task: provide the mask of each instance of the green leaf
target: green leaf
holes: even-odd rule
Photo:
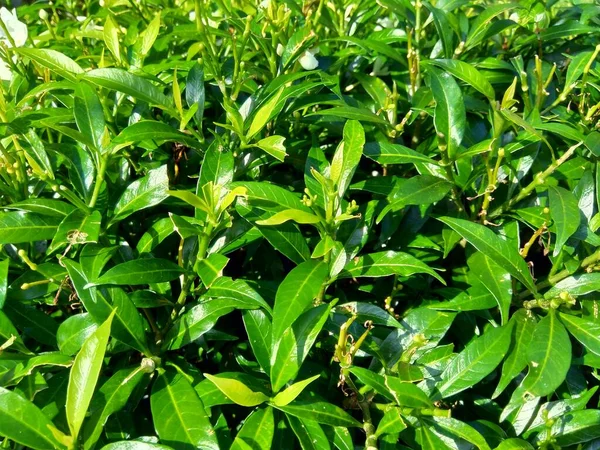
[[[537,323],[527,352],[529,371],[523,385],[526,391],[536,396],[542,396],[550,394],[564,381],[571,363],[571,345],[568,334],[564,327],[559,321],[554,310],[550,310],[546,316]]]
[[[155,429],[162,442],[175,448],[200,448],[210,450],[219,450],[218,442],[214,431],[200,399],[186,378],[182,374],[168,370],[160,372],[153,386],[150,401],[153,421]]]
[[[110,334],[112,321],[114,316],[114,311],[104,323],[87,338],[76,357],[70,372],[66,403],[66,413],[69,429],[74,441],[76,441],[81,427],[85,418],[98,380]]]
[[[396,327],[401,328],[402,326],[390,313],[375,305],[362,302],[350,302],[335,307],[335,312],[337,313],[352,316],[356,316],[357,320],[361,322],[370,321],[375,325],[381,325],[391,327]]]
[[[0,336],[4,342],[8,341],[14,338],[14,342],[13,342],[11,347],[22,353],[29,354],[31,353],[27,348],[23,342],[17,330],[9,318],[4,311],[0,310]]]
[[[284,390],[278,393],[272,400],[273,403],[278,406],[284,406],[290,403],[297,398],[308,385],[320,377],[320,375],[316,375],[309,378],[295,383],[290,386]]]
[[[582,318],[569,314],[559,313],[559,319],[565,326],[570,333],[589,351],[600,356],[600,324],[594,321]]]
[[[278,409],[288,414],[303,420],[310,420],[315,421],[321,424],[344,427],[362,427],[361,423],[355,419],[342,409],[332,404],[322,401],[296,401],[284,406],[273,405]]]
[[[276,213],[272,216],[264,220],[260,220],[256,221],[256,224],[266,226],[279,225],[288,221],[293,221],[300,224],[316,224],[321,222],[319,217],[311,213],[305,211],[293,209],[285,209],[287,210],[280,211]]]
[[[148,141],[156,141],[157,143],[170,142],[177,142],[192,148],[199,148],[200,144],[195,138],[176,129],[168,125],[163,122],[150,120],[142,120],[131,125],[121,131],[119,135],[114,138],[111,143],[114,152],[118,149],[122,148],[137,142]]]
[[[77,81],[78,75],[83,74],[83,70],[74,60],[59,52],[51,49],[31,48],[20,48],[15,50],[20,54],[26,57],[57,74],[70,81],[75,82]]]
[[[223,274],[223,270],[229,261],[229,258],[219,254],[215,253],[203,259],[197,264],[197,272],[206,288],[210,288],[212,284],[222,278]]]
[[[419,175],[403,181],[394,191],[389,200],[390,204],[383,209],[377,218],[377,223],[380,223],[388,212],[393,211],[398,211],[408,205],[428,205],[443,199],[453,186],[447,181],[437,177],[429,175]]]
[[[384,376],[367,369],[356,366],[351,366],[348,370],[358,378],[363,384],[372,388],[379,394],[391,401],[396,401],[396,396],[391,391],[386,384],[386,379]]]
[[[422,4],[430,11],[437,33],[440,38],[442,44],[443,52],[446,58],[451,58],[454,54],[454,34],[446,13],[443,9],[434,7],[426,1]]]
[[[200,174],[198,182],[198,189],[210,182],[215,186],[227,186],[233,181],[234,167],[234,158],[232,152],[228,151],[224,146],[220,144],[219,140],[215,139],[207,149],[200,169]]]
[[[534,450],[534,447],[528,442],[522,439],[514,438],[510,438],[502,441],[494,450]]]
[[[65,445],[58,441],[56,435],[61,434],[54,426],[42,411],[32,403],[13,391],[0,387],[0,435],[4,436],[26,447],[37,450],[58,449],[66,449]]]
[[[244,325],[252,351],[258,363],[265,373],[270,373],[271,347],[271,323],[266,313],[261,310],[246,310],[242,312]]]
[[[176,279],[184,272],[182,268],[169,260],[157,258],[145,258],[125,262],[110,269],[98,278],[85,286],[86,289],[95,286],[111,284],[114,285],[137,285],[166,282]]]
[[[223,375],[213,375],[205,373],[204,376],[208,379],[231,400],[238,405],[249,407],[255,406],[263,403],[269,400],[269,397],[263,393],[254,391],[240,380],[233,378],[229,378]]]
[[[146,373],[139,367],[132,368],[120,369],[105,382],[100,388],[95,396],[96,408],[87,420],[83,430],[84,449],[87,450],[94,447],[101,435],[107,420],[111,415],[124,408],[133,392],[145,378],[149,381]]]
[[[98,289],[94,287],[87,289],[83,287],[87,285],[88,280],[83,273],[80,265],[65,258],[61,260],[67,269],[70,278],[79,299],[85,308],[94,318],[97,323],[102,323],[116,310],[112,330],[114,337],[143,353],[149,355],[144,329],[143,320],[139,313],[127,295],[119,288]]]
[[[377,427],[376,432],[376,436],[380,436],[385,434],[394,433],[399,433],[408,427],[407,426],[400,412],[400,408],[392,407],[385,412]]]
[[[450,417],[439,417],[433,416],[431,420],[435,427],[435,428],[440,429],[440,434],[445,435],[449,434],[458,437],[463,440],[475,445],[480,450],[490,450],[490,447],[482,435],[476,429],[464,422]]]
[[[195,63],[193,67],[189,70],[186,82],[185,94],[187,106],[191,108],[194,104],[198,105],[195,115],[196,120],[200,123],[203,118],[205,106],[204,72],[202,66],[197,63]]]
[[[286,150],[284,144],[286,138],[278,135],[274,135],[260,140],[255,144],[267,153],[272,156],[278,160],[283,162],[285,157],[287,156]]]
[[[64,218],[75,209],[72,205],[61,200],[40,198],[32,198],[7,205],[3,208],[21,210],[27,212],[31,212],[45,216]]]
[[[512,281],[509,273],[489,258],[482,253],[473,253],[468,260],[470,271],[492,295],[497,302],[500,312],[503,325],[507,323],[509,318],[509,311],[512,299]]]
[[[452,76],[446,72],[442,72],[437,69],[431,67],[427,70],[430,76],[429,81],[433,96],[436,103],[434,114],[434,123],[436,131],[438,135],[438,145],[442,151],[446,151],[449,159],[453,161],[456,156],[461,143],[466,126],[466,113],[462,93],[460,88]]]
[[[330,170],[330,178],[337,188],[338,196],[343,197],[350,183],[362,156],[363,149],[365,142],[365,133],[361,123],[353,119],[346,122],[343,131],[343,140],[339,145],[333,157]]]
[[[527,367],[527,350],[532,339],[533,333],[535,329],[535,321],[527,310],[520,309],[512,315],[510,322],[514,323],[512,330],[512,336],[510,349],[502,367],[502,375],[492,397],[495,398],[503,392],[511,381]]]
[[[448,217],[437,218],[459,234],[478,250],[509,272],[515,278],[523,283],[531,292],[536,293],[537,291],[527,264],[515,249],[485,226],[464,220]]]
[[[151,443],[142,441],[119,441],[109,444],[105,445],[101,450],[173,450],[172,448],[164,445],[156,444]]]
[[[313,301],[317,297],[328,274],[328,268],[326,264],[321,261],[314,261],[310,260],[303,263],[294,268],[285,278],[279,286],[276,296],[273,314],[272,339],[273,343],[277,343],[284,333]]]
[[[4,306],[6,299],[8,280],[9,265],[10,261],[9,259],[4,259],[0,261],[0,310]]]
[[[471,64],[455,59],[437,59],[428,61],[429,64],[435,65],[443,69],[462,81],[468,84],[487,97],[490,101],[494,101],[495,97],[495,93],[493,88],[489,81],[475,68]]]
[[[104,24],[103,31],[103,37],[105,45],[109,49],[118,64],[121,60],[120,54],[119,37],[119,27],[110,15],[108,15]]]
[[[571,192],[559,187],[549,186],[548,193],[549,197],[550,213],[553,223],[556,228],[556,240],[553,255],[556,257],[560,252],[563,246],[571,235],[576,232],[579,227],[580,221],[580,215],[577,198]]]
[[[275,430],[275,422],[273,408],[268,406],[263,408],[258,408],[248,415],[244,421],[242,427],[237,434],[230,450],[244,450],[248,449],[257,450],[267,450],[271,449]]]
[[[91,70],[85,74],[84,79],[88,80],[98,86],[118,91],[144,102],[160,107],[164,109],[168,109],[172,107],[171,101],[156,87],[147,80],[122,69],[116,68],[102,68]]]
[[[56,336],[58,347],[63,354],[70,355],[74,355],[80,350],[84,343],[98,328],[98,324],[90,314],[86,313],[73,315],[60,324]]]
[[[512,324],[486,330],[481,336],[471,341],[462,352],[454,357],[441,375],[442,380],[438,388],[444,398],[454,395],[476,384],[492,372],[504,358],[508,351],[511,340],[511,332]]]
[[[94,143],[96,149],[100,150],[104,147],[102,141],[105,128],[106,127],[102,105],[94,89],[86,83],[79,83],[77,87],[77,95],[74,99],[74,105],[73,109],[75,120],[80,131],[89,141]]]
[[[73,245],[91,242],[98,242],[100,233],[102,216],[99,211],[94,211],[90,214],[81,210],[75,210],[62,220],[58,228],[49,249],[50,252],[54,251],[63,245],[68,244]]]
[[[600,273],[583,273],[570,276],[562,280],[555,285],[544,294],[545,299],[551,299],[560,295],[561,292],[566,292],[574,296],[579,296],[588,294],[600,290]]]
[[[250,139],[263,129],[268,122],[272,119],[276,111],[275,108],[285,88],[280,88],[276,93],[272,95],[270,99],[261,105],[253,115],[249,128],[246,135],[246,139]]]
[[[578,444],[600,438],[600,410],[594,409],[570,412],[557,419],[552,427],[550,432],[553,438],[556,439],[556,444],[562,448],[566,448]]]
[[[34,213],[14,212],[5,212],[0,214],[0,244],[13,244],[31,242],[40,240],[53,239],[61,219],[57,217],[39,215]]]
[[[510,3],[502,4],[489,5],[483,9],[481,13],[477,15],[470,28],[465,44],[465,49],[469,49],[474,47],[480,43],[484,39],[486,31],[489,29],[491,21],[496,17],[501,15],[507,11],[519,6],[518,4]]]
[[[385,142],[369,142],[364,146],[363,155],[381,164],[401,164],[418,163],[437,164],[436,161],[422,154],[402,145]]]
[[[292,415],[286,414],[287,421],[297,438],[302,450],[330,450],[331,448],[329,440],[323,429],[319,423],[309,419],[300,419]]]
[[[230,299],[235,301],[239,307],[252,309],[257,308],[262,308],[271,314],[271,308],[262,297],[262,296],[243,280],[239,279],[234,280],[228,277],[219,277],[212,285],[205,296],[216,299]]]
[[[425,273],[434,277],[444,284],[446,282],[432,269],[418,259],[407,253],[390,251],[369,254],[356,258],[347,264],[344,270],[338,276],[338,278],[380,277],[392,275],[410,276],[417,273]]]
[[[169,182],[167,170],[167,166],[164,165],[156,169],[150,170],[147,175],[129,184],[115,205],[111,223],[121,221],[135,212],[158,204],[168,197]]]
[[[277,392],[289,381],[295,379],[299,371],[301,366],[315,342],[316,338],[323,327],[329,315],[331,304],[324,304],[308,310],[298,318],[292,326],[285,329],[279,342],[273,342],[270,365],[271,366],[270,377],[273,392]]]
[[[416,408],[428,408],[432,407],[433,403],[428,397],[420,388],[413,384],[408,382],[403,382],[400,378],[391,376],[385,376],[384,379],[385,385],[396,402],[400,406]]]

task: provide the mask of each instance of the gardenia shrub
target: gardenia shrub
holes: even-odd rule
[[[0,9],[0,431],[6,449],[130,450],[401,449],[600,449],[599,373],[600,363],[600,192],[600,85],[598,68],[600,7],[592,1],[370,0],[357,1],[241,0],[53,0]]]

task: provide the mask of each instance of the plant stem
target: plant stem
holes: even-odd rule
[[[561,165],[572,156],[576,149],[584,143],[581,142],[569,148],[559,159],[554,162],[543,172],[541,172],[536,175],[531,183],[521,190],[517,196],[512,198],[506,203],[491,213],[489,217],[495,217],[503,213],[528,196],[539,186],[543,185],[548,177]]]
[[[366,434],[365,450],[377,450],[377,437],[375,433],[376,431],[371,418],[370,409],[370,403],[358,389],[351,379],[348,369],[341,369],[346,383],[355,394],[360,408],[363,415],[363,429]]]
[[[100,166],[96,177],[94,189],[89,204],[89,208],[94,208],[96,203],[99,196],[100,190],[103,183],[106,170],[107,162],[107,157],[102,157],[100,162]]]

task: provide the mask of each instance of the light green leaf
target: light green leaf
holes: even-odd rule
[[[284,390],[278,393],[272,400],[273,403],[278,406],[284,406],[288,404],[297,398],[308,385],[320,377],[320,375],[316,375],[309,378],[295,383],[290,386]]]
[[[259,107],[257,111],[252,115],[252,119],[245,139],[250,139],[264,128],[265,125],[272,119],[275,112],[275,107],[284,90],[283,86],[276,93],[272,95],[270,99]]]
[[[80,132],[91,142],[94,143],[97,150],[102,150],[103,145],[102,141],[105,128],[105,122],[103,109],[99,99],[94,89],[88,84],[83,82],[78,84],[75,98],[74,99],[74,117]]]
[[[38,241],[53,238],[61,221],[60,217],[44,216],[33,213],[15,212],[5,212],[0,214],[0,244],[13,244]]]
[[[205,373],[204,376],[208,379],[231,400],[235,403],[242,406],[251,407],[261,404],[269,400],[269,397],[262,392],[256,392],[239,380],[234,378],[229,378],[223,375],[213,375]]]
[[[278,160],[282,162],[287,155],[286,150],[284,144],[286,138],[282,136],[277,135],[273,135],[266,138],[262,139],[256,143],[257,146]]]
[[[272,216],[264,220],[257,220],[255,224],[267,226],[272,225],[279,225],[286,222],[290,220],[300,224],[316,224],[320,222],[319,217],[311,213],[305,211],[293,209],[285,209],[287,210],[280,211],[276,213]]]
[[[403,382],[400,378],[392,376],[385,376],[384,379],[385,386],[388,388],[390,393],[398,405],[401,406],[416,408],[429,408],[433,406],[432,402],[425,393],[420,388],[413,384],[408,382]]]
[[[142,120],[131,125],[121,131],[119,135],[112,140],[111,144],[113,152],[121,148],[125,147],[134,143],[148,140],[160,143],[167,142],[177,142],[192,148],[199,148],[200,144],[197,139],[174,128],[163,122],[150,120]]]

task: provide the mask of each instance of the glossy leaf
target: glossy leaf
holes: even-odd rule
[[[320,261],[307,261],[294,268],[286,277],[278,288],[273,311],[272,338],[273,343],[279,342],[285,330],[289,328],[302,313],[313,301],[320,291],[328,272],[326,264]]]
[[[271,448],[275,429],[275,422],[273,408],[267,407],[257,409],[247,416],[242,427],[237,434],[230,450],[245,450],[249,448],[256,450],[267,450]]]
[[[464,220],[447,217],[442,217],[438,219],[450,227],[458,233],[479,251],[484,254],[506,270],[513,276],[524,284],[530,290],[535,293],[536,289],[529,271],[527,265],[517,251],[511,248],[506,242],[496,235],[489,229],[481,225]]]
[[[554,248],[554,256],[557,256],[569,237],[579,228],[579,209],[577,200],[572,193],[562,188],[550,186],[548,191],[550,206],[550,213],[555,227],[557,231],[557,236]]]
[[[70,372],[66,403],[66,414],[72,438],[76,441],[87,412],[90,403],[98,380],[110,334],[111,325],[114,315],[114,311],[106,321],[93,332],[86,340],[76,357]]]
[[[110,269],[93,282],[89,283],[84,287],[88,288],[94,286],[105,285],[109,284],[116,285],[137,285],[164,282],[170,281],[179,277],[183,273],[183,269],[176,264],[168,260],[156,258],[145,258],[122,263]]]
[[[558,319],[557,314],[552,310],[538,322],[532,336],[527,353],[529,371],[523,385],[526,390],[533,395],[540,396],[546,395],[552,392],[564,381],[571,362],[571,345],[567,331]]]
[[[150,400],[153,420],[156,431],[162,442],[175,448],[202,448],[212,450],[218,450],[219,446],[213,429],[200,399],[186,378],[181,374],[170,371],[165,371],[159,374],[153,385]]]
[[[508,351],[511,339],[511,328],[510,324],[506,326],[489,329],[481,336],[469,343],[462,352],[455,356],[441,375],[442,380],[438,388],[444,398],[454,395],[476,384],[492,372],[504,358]]]
[[[227,377],[223,375],[213,375],[204,373],[204,376],[208,379],[231,400],[238,405],[249,407],[256,406],[263,403],[269,399],[269,397],[263,393],[254,391],[242,382],[236,379]]]

